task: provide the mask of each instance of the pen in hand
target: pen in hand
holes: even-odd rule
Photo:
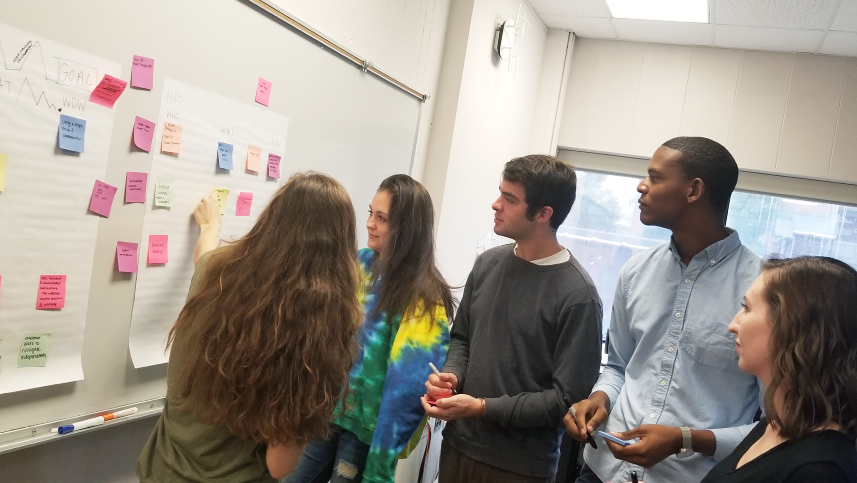
[[[595,441],[591,434],[587,431],[587,441],[594,449],[598,449]],[[568,412],[570,413],[572,417],[576,419],[577,416],[576,411],[573,406],[569,406]]]
[[[440,372],[432,362],[429,362],[429,365],[432,370],[434,374],[440,377],[441,373]],[[458,394],[456,390],[454,389],[450,389],[452,395],[456,395]]]

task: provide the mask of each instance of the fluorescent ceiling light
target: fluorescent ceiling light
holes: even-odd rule
[[[605,0],[614,18],[668,21],[704,23],[708,23],[708,0]]]

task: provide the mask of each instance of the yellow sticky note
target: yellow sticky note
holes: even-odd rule
[[[182,125],[171,123],[164,123],[162,134],[162,143],[161,150],[162,152],[178,154],[181,152],[182,144]]]
[[[261,149],[257,147],[253,146],[249,146],[247,156],[246,165],[246,169],[250,171],[258,173],[261,165]]]
[[[7,155],[3,154],[0,154],[0,191],[3,191],[5,188],[5,175],[7,159]]]
[[[226,203],[230,190],[222,188],[212,188],[213,192],[217,193],[218,197],[218,202],[220,207],[220,211],[221,215],[224,215],[226,211]]]

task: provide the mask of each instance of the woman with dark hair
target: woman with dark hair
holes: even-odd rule
[[[333,420],[333,437],[314,441],[309,444],[295,471],[283,480],[289,483],[362,481],[392,483],[395,475],[396,461],[422,424],[424,413],[420,401],[429,362],[442,367],[449,343],[448,315],[452,314],[455,302],[449,287],[435,265],[433,233],[433,208],[430,196],[422,185],[406,175],[395,175],[383,180],[370,205],[367,225],[369,247],[359,251],[358,257],[363,277],[359,297],[364,310],[364,320],[358,332],[359,354],[349,376],[350,393],[343,408]]]
[[[794,259],[771,260],[763,264],[762,273],[746,293],[742,307],[728,328],[736,335],[736,349],[741,370],[758,376],[766,388],[764,407],[766,417],[755,427],[733,453],[716,465],[704,479],[702,483],[775,482],[857,482],[857,452],[854,447],[857,436],[857,271],[844,263],[828,257],[802,257]]]
[[[168,388],[164,410],[139,459],[136,473],[142,482],[192,481],[219,482],[248,482],[271,481],[292,471],[308,441],[328,434],[330,416],[343,394],[355,348],[353,338],[360,320],[360,307],[354,297],[359,281],[356,256],[356,222],[350,198],[344,188],[332,178],[315,173],[295,174],[278,190],[247,235],[219,249],[220,217],[216,194],[202,200],[193,215],[201,229],[194,255],[196,267],[186,304],[169,334]]]

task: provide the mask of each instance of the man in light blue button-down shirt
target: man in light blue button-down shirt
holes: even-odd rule
[[[565,423],[571,435],[584,442],[587,431],[602,430],[616,433],[619,438],[637,441],[626,447],[599,438],[598,449],[585,448],[585,466],[578,483],[630,481],[632,471],[650,483],[699,482],[717,462],[733,451],[754,425],[752,420],[760,405],[758,380],[738,369],[734,340],[726,328],[740,307],[741,298],[758,274],[761,259],[741,243],[736,232],[724,226],[729,199],[737,182],[738,166],[725,147],[708,139],[682,137],[665,142],[653,155],[646,178],[638,185],[642,223],[672,230],[671,242],[633,256],[623,267],[618,281],[609,332],[608,361],[589,398],[574,405],[577,417],[566,416]]]

